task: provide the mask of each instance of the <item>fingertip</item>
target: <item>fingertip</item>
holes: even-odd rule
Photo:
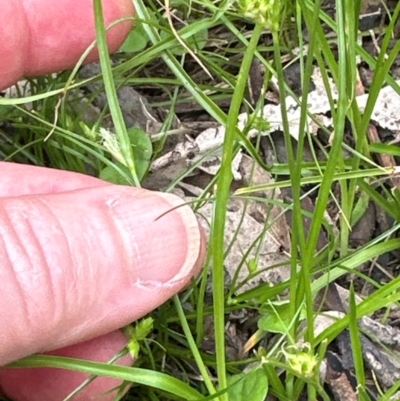
[[[36,76],[71,68],[76,64],[81,56],[96,38],[93,5],[93,0],[60,0],[51,3],[49,8],[49,0],[36,0],[35,2],[24,0],[26,19],[29,26],[29,51],[26,57],[26,67],[24,74],[28,76]],[[102,3],[105,24],[107,28],[111,23],[123,18],[132,17],[134,13],[133,5],[131,0],[107,0]],[[129,21],[121,22],[107,31],[107,41],[110,53],[116,51],[128,34],[132,26],[132,19]],[[97,59],[97,52],[93,51],[84,62],[89,62]]]
[[[42,167],[8,162],[0,162],[0,169],[2,174],[0,176],[0,197],[17,197],[26,195],[43,194],[49,194],[58,193],[99,186],[108,186],[112,184],[91,176],[83,174],[68,171]]]
[[[187,280],[198,274],[198,271],[204,262],[205,250],[205,240],[204,233],[200,226],[194,213],[189,205],[176,195],[168,193],[158,193],[157,196],[165,200],[168,206],[165,213],[160,213],[156,220],[160,222],[164,227],[169,227],[171,235],[177,236],[180,232],[182,237],[181,243],[186,242],[186,254],[183,262],[175,272],[173,277],[173,281],[178,282],[183,279]],[[178,222],[181,222],[181,226],[177,226]],[[172,226],[175,229],[171,230]],[[165,254],[169,253],[164,251]]]
[[[0,90],[8,87],[24,76],[36,76],[59,71],[74,67],[88,47],[95,41],[96,35],[92,0],[34,0],[5,0],[0,2],[1,6],[0,19],[0,33],[1,37],[0,48]],[[132,0],[103,0],[102,4],[105,23],[107,27],[114,22],[123,18],[127,20],[117,24],[107,31],[107,40],[110,52],[116,51],[123,42],[132,27],[134,11]],[[97,59],[97,54],[94,50],[85,61],[89,62]]]
[[[0,33],[1,39],[0,46],[1,50],[0,65],[0,90],[6,88],[14,83],[23,75],[25,67],[25,57],[28,51],[28,44],[29,30],[24,17],[24,10],[20,1],[13,0],[1,1],[0,24]]]

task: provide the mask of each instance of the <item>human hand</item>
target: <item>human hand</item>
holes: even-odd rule
[[[94,178],[68,172],[0,162],[0,278],[1,286],[0,321],[0,366],[33,353],[55,350],[54,354],[106,361],[125,345],[125,337],[116,330],[149,312],[184,287],[198,270],[203,260],[204,244],[195,216],[188,206],[172,209],[183,202],[174,196],[109,184]],[[3,39],[0,43],[0,87],[4,88],[26,74],[36,75],[73,66],[95,36],[91,0],[0,0],[0,31]],[[18,401],[60,401],[83,380],[83,375],[59,369],[1,369],[0,385],[8,396]],[[102,0],[106,23],[134,13],[130,0]],[[79,400],[85,400],[118,384],[115,380],[100,378],[81,393]],[[109,33],[110,48],[115,50],[129,31],[129,23],[114,28]],[[100,399],[113,400],[114,392]],[[130,358],[125,358],[121,363],[130,364]]]

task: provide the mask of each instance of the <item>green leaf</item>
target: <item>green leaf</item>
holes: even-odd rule
[[[120,52],[132,53],[136,53],[141,51],[145,49],[147,45],[148,41],[148,37],[144,29],[141,21],[137,21],[134,27],[131,31],[127,38],[120,48]]]
[[[392,155],[396,156],[400,156],[400,151],[399,147],[393,145],[381,143],[371,143],[369,146],[369,151],[372,153],[379,153]]]
[[[139,181],[143,178],[149,166],[152,153],[152,145],[151,140],[149,136],[146,132],[139,128],[136,127],[128,129],[128,136],[133,147],[133,153],[135,164],[136,171]]]
[[[171,8],[172,7],[176,7],[177,8],[181,6],[184,6],[186,9],[188,5],[188,2],[185,0],[174,0],[170,1],[170,3]]]
[[[82,360],[74,358],[70,358],[50,355],[34,355],[19,360],[8,365],[18,367],[52,367],[72,370],[85,373],[101,376],[105,376],[134,383],[137,385],[149,386],[174,395],[174,398],[179,397],[185,400],[199,400],[203,399],[202,395],[196,390],[184,382],[166,374],[148,369],[135,368]]]
[[[266,375],[262,369],[255,369],[246,374],[242,373],[234,375],[228,378],[228,386],[229,384],[228,392],[230,401],[241,401],[245,400],[258,401],[263,401],[267,395],[268,391],[268,381]]]
[[[100,179],[119,185],[130,185],[130,182],[115,169],[115,168],[111,166],[107,166],[101,170],[99,176]],[[118,162],[115,163],[119,169],[123,170],[127,177],[128,175],[129,177],[129,169],[125,166]]]
[[[258,322],[258,328],[267,332],[287,334],[291,323],[290,305],[288,301],[283,301],[281,302],[277,302],[273,304],[268,305],[263,311],[263,315]],[[306,316],[306,312],[303,306],[300,315],[300,320],[304,320]]]
[[[11,117],[13,110],[13,108],[8,106],[0,105],[0,121],[2,121],[6,120],[6,119]]]
[[[361,218],[365,213],[368,207],[370,198],[368,194],[364,192],[362,192],[353,209],[351,217],[351,226],[354,227],[354,226]]]

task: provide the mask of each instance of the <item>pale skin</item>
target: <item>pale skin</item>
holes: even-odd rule
[[[0,315],[0,366],[35,353],[51,351],[56,354],[105,361],[125,346],[125,339],[118,329],[151,311],[187,285],[200,268],[204,257],[204,242],[195,216],[187,206],[168,211],[183,202],[174,196],[108,184],[91,177],[55,170],[0,162],[0,276],[1,290]],[[0,0],[0,88],[4,89],[25,76],[36,76],[73,67],[87,47],[95,39],[92,0]],[[74,372],[52,369],[42,370],[0,369],[0,387],[8,396],[18,401],[61,401],[83,378]],[[135,14],[130,0],[102,0],[106,23]],[[84,401],[119,384],[109,379],[96,380],[78,399]],[[108,41],[111,51],[116,50],[130,31],[130,21],[109,31]],[[126,357],[121,363],[129,365],[132,361]],[[113,400],[114,393],[100,399]],[[92,54],[89,59],[94,60],[97,54]]]

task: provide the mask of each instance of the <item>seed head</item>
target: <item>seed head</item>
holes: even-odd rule
[[[272,31],[279,31],[279,24],[282,7],[286,0],[238,0],[238,4],[243,14],[248,18],[253,19],[257,23],[261,24]]]

